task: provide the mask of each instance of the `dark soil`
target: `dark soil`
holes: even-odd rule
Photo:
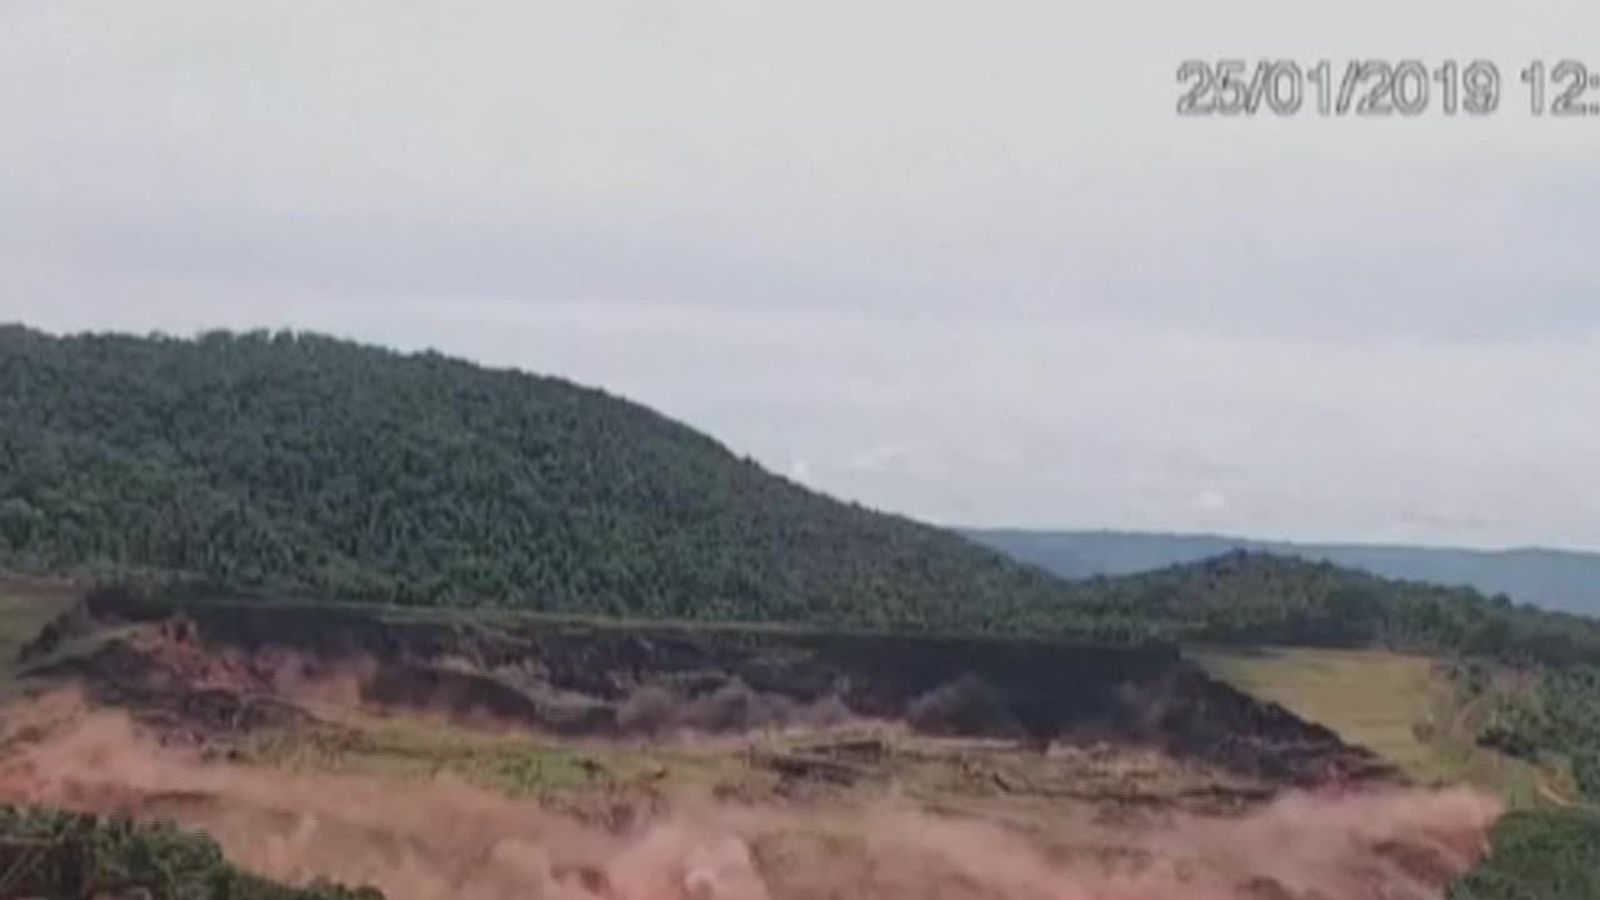
[[[122,629],[95,652],[52,664],[52,673],[82,678],[97,696],[181,727],[230,731],[293,723],[302,713],[277,694],[278,666],[290,659],[309,673],[362,670],[362,699],[380,706],[419,707],[465,718],[484,717],[571,735],[613,736],[677,726],[728,732],[837,714],[905,722],[926,733],[1007,738],[1042,748],[1051,742],[1104,741],[1156,747],[1236,773],[1297,787],[1392,777],[1373,755],[1273,704],[1263,704],[1204,673],[1169,647],[1114,647],[987,639],[557,622],[529,617],[477,619],[307,605],[163,602],[104,590],[93,594],[23,654],[43,655],[64,640],[111,627]]]

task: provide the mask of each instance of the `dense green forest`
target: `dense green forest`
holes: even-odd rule
[[[1479,661],[1468,660],[1456,664],[1456,680],[1470,700],[1481,697],[1491,700],[1492,716],[1480,737],[1480,742],[1517,757],[1546,762],[1555,753],[1570,765],[1576,785],[1592,801],[1600,805],[1600,666],[1529,666],[1510,677]]]
[[[1390,580],[1333,565],[1241,552],[1138,575],[1064,582],[943,530],[830,499],[766,472],[696,431],[630,402],[552,378],[484,368],[431,353],[408,355],[315,335],[283,332],[213,333],[194,339],[93,335],[59,338],[14,326],[0,331],[0,565],[31,571],[147,572],[238,590],[411,604],[503,606],[549,612],[1090,637],[1391,646],[1553,664],[1600,663],[1600,625],[1574,616],[1540,612],[1470,590]]]
[[[0,897],[34,897],[73,900],[115,896],[205,900],[382,900],[382,893],[370,888],[354,890],[322,883],[303,888],[286,887],[243,872],[228,864],[212,840],[165,825],[147,825],[50,810],[0,807]]]
[[[1388,579],[1327,563],[1239,551],[1210,559],[1139,574],[1074,582],[1083,615],[1135,615],[1166,637],[1187,641],[1232,644],[1285,644],[1337,646],[1373,646],[1494,659],[1505,662],[1562,666],[1600,662],[1600,620],[1515,605],[1503,596],[1488,597],[1472,589]]]
[[[1447,900],[1592,900],[1600,896],[1600,817],[1578,810],[1536,812],[1526,811],[1509,813],[1498,822],[1492,835],[1493,851],[1491,859],[1451,887]]]
[[[826,498],[766,472],[701,434],[635,404],[559,380],[479,367],[433,354],[406,355],[319,336],[289,333],[210,334],[195,340],[98,335],[57,338],[18,327],[0,328],[0,561],[35,570],[143,568],[198,576],[221,585],[384,602],[456,605],[496,604],[543,611],[693,618],[810,621],[869,627],[904,626],[991,630],[1038,615],[1058,621],[1071,594],[1049,576],[941,530]]]

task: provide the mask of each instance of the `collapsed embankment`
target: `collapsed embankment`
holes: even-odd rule
[[[1167,646],[1117,647],[971,639],[600,623],[343,607],[173,602],[99,591],[50,625],[23,652],[33,675],[76,680],[90,701],[57,692],[9,709],[0,726],[0,801],[173,821],[211,833],[233,861],[262,874],[298,883],[319,877],[380,886],[392,899],[723,900],[1438,900],[1446,884],[1481,858],[1496,804],[1466,791],[1415,791],[1396,786],[1370,755],[1326,731],[1211,679]],[[279,769],[256,757],[214,754],[204,738],[304,725],[333,703],[416,710],[583,738],[576,746],[622,748],[674,730],[725,734],[865,718],[922,734],[1010,739],[997,757],[958,741],[909,742],[882,788],[721,793],[719,781],[596,779],[582,796],[520,801],[450,770]],[[1076,764],[1055,751],[1072,743],[1112,749],[1107,767],[1131,766],[1143,750],[1196,764],[1201,781],[1225,770],[1267,789],[1216,814],[1169,802],[1116,812],[1045,777]],[[975,789],[964,793],[933,782],[903,791],[896,779],[926,771],[975,776]],[[918,753],[947,755],[918,770]]]
[[[147,818],[167,818],[211,833],[233,860],[259,873],[295,883],[321,877],[378,886],[393,900],[544,898],[559,900],[1108,900],[1437,900],[1446,884],[1482,857],[1485,834],[1499,810],[1471,792],[1388,789],[1331,796],[1292,792],[1247,814],[1221,819],[1177,814],[1133,825],[1104,823],[1070,809],[1028,823],[937,813],[890,798],[863,806],[728,803],[684,791],[622,827],[607,827],[444,778],[402,781],[373,775],[294,773],[203,760],[188,749],[156,746],[121,715],[86,712],[58,694],[18,716],[40,737],[0,760],[0,802],[43,804]]]
[[[1168,646],[1099,646],[992,639],[816,632],[720,627],[562,622],[523,616],[465,616],[363,608],[247,603],[182,603],[100,590],[50,626],[23,653],[40,674],[76,676],[101,700],[178,723],[227,728],[293,723],[301,713],[289,699],[291,686],[344,679],[369,705],[428,709],[457,716],[489,718],[567,736],[606,737],[680,730],[727,733],[785,724],[822,724],[844,718],[896,721],[929,734],[1010,738],[1029,745],[1098,741],[1145,746],[1288,787],[1356,783],[1390,775],[1370,753],[1344,744],[1334,733],[1212,679]]]

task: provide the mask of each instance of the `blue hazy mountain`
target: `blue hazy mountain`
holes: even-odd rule
[[[1600,615],[1600,553],[1532,548],[1489,550],[1398,545],[1306,544],[1222,536],[1098,531],[1056,531],[1009,529],[964,529],[967,537],[1067,578],[1125,574],[1200,560],[1241,549],[1293,556],[1363,569],[1386,577],[1471,586],[1490,594],[1503,593],[1516,602],[1591,615]]]

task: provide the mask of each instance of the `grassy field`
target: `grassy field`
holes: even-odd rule
[[[1455,689],[1433,658],[1380,651],[1274,647],[1270,648],[1196,648],[1188,653],[1212,674],[1257,697],[1280,704],[1297,715],[1332,728],[1347,741],[1370,748],[1417,782],[1426,784],[1471,783],[1498,792],[1514,807],[1562,806],[1573,793],[1568,772],[1540,768],[1476,746],[1474,738],[1481,711],[1459,702]]]
[[[1276,702],[1300,716],[1329,726],[1350,742],[1364,745],[1415,777],[1426,779],[1436,774],[1441,763],[1436,748],[1426,740],[1433,714],[1434,665],[1431,659],[1377,651],[1294,648],[1221,648],[1196,651],[1190,654],[1216,676],[1257,697]]]
[[[510,730],[485,730],[422,716],[376,717],[347,712],[332,715],[339,721],[288,730],[272,730],[249,736],[239,750],[240,760],[288,771],[384,775],[404,778],[431,777],[446,773],[509,796],[550,799],[600,788],[649,785],[670,777],[674,784],[716,784],[733,770],[722,754],[679,746],[569,741]]]

